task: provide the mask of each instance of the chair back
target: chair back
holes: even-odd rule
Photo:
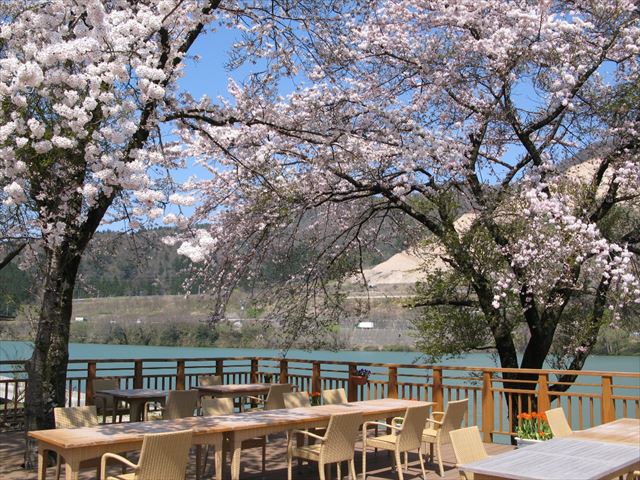
[[[221,385],[223,384],[222,377],[221,375],[203,375],[198,378],[198,382],[200,386],[206,386]]]
[[[57,429],[62,428],[70,428],[91,427],[99,425],[96,406],[80,406],[76,407],[70,407],[66,408],[62,407],[58,407],[54,408],[54,414],[55,426]]]
[[[189,417],[193,416],[198,402],[198,390],[171,390],[168,395],[167,401],[162,413],[162,419],[167,420]]]
[[[138,467],[134,480],[184,479],[185,478],[189,452],[192,442],[193,430],[186,430],[184,431],[154,434],[146,434],[143,440]]]
[[[271,384],[265,403],[264,409],[267,410],[281,409],[285,408],[283,396],[284,393],[292,392],[292,384]]]
[[[398,450],[402,452],[404,451],[419,450],[422,440],[422,433],[425,427],[429,412],[431,408],[428,404],[424,406],[420,406],[408,407],[405,413],[401,429],[397,434],[398,435],[397,442]]]
[[[360,427],[364,420],[361,412],[349,412],[351,413],[333,414],[330,419],[325,435],[326,440],[322,444],[320,448],[320,464],[332,463],[352,460],[354,457],[356,438],[357,439]]]
[[[301,391],[303,392],[287,392],[283,394],[283,399],[285,408],[311,407],[311,404],[309,396],[307,392]]]
[[[347,396],[344,388],[334,389],[326,390],[322,391],[322,402],[324,405],[337,404],[344,404],[348,403]]]
[[[558,438],[565,437],[572,434],[573,431],[567,420],[563,409],[560,407],[558,408],[550,409],[545,412],[548,422],[554,438]]]
[[[470,427],[454,430],[449,433],[450,440],[457,460],[457,466],[486,458],[488,455],[483,445],[479,430],[477,426]]]
[[[106,377],[101,378],[95,378],[93,381],[93,392],[95,393],[102,390],[116,390],[120,388],[119,380],[116,378]],[[113,397],[104,395],[106,396],[100,398],[102,400],[99,404],[100,407],[104,407],[108,412],[102,412],[103,414],[110,413],[113,406]]]
[[[216,416],[232,414],[234,413],[234,404],[232,398],[202,398],[201,400],[202,412],[203,416]]]
[[[468,408],[468,399],[453,401],[449,401],[442,420],[442,424],[439,428],[440,444],[450,443],[449,433],[454,430],[460,429]]]

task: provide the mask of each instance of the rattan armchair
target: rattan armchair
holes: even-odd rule
[[[468,408],[468,398],[463,400],[449,401],[445,412],[433,412],[428,424],[422,434],[422,441],[428,443],[430,448],[430,460],[434,462],[434,444],[435,448],[439,467],[439,475],[444,477],[444,469],[442,461],[441,448],[444,444],[450,443],[450,432],[461,427]],[[433,416],[437,416],[442,417],[440,421],[436,420]]]
[[[102,416],[103,422],[101,423],[106,423],[106,418],[110,413],[112,416],[112,421],[115,422],[117,416],[121,423],[123,414],[129,413],[129,410],[124,402],[120,401],[115,405],[115,412],[114,409],[114,401],[113,396],[95,393],[104,390],[116,390],[120,388],[119,380],[117,378],[107,377],[103,378],[96,378],[92,381],[94,396],[94,402],[96,406],[98,415]]]
[[[259,397],[249,396],[245,397],[245,399],[249,399],[252,403],[260,404],[262,409],[267,410],[281,409],[285,408],[283,394],[291,392],[293,389],[293,385],[286,383],[288,384],[272,384],[265,400]]]
[[[458,469],[461,465],[486,458],[488,455],[483,445],[479,430],[477,426],[473,426],[451,431],[449,434],[452,446],[456,459]],[[474,473],[459,471],[460,480],[474,480]]]
[[[198,390],[173,390],[169,392],[165,405],[159,409],[160,418],[164,420],[169,420],[194,416],[195,411],[198,403]],[[145,402],[144,421],[157,417],[151,415],[149,408],[152,405],[156,405],[156,402]],[[156,414],[159,410],[156,410],[152,413]]]
[[[558,438],[565,437],[571,435],[573,431],[567,420],[563,409],[560,407],[558,408],[550,409],[545,412],[547,419],[548,423],[550,427],[554,438]]]
[[[234,414],[234,404],[232,398],[202,398],[201,403],[203,416],[216,416]],[[241,447],[243,450],[260,447],[262,450],[262,471],[264,474],[266,467],[266,437],[262,436],[243,441]],[[202,470],[203,474],[206,468],[206,464],[208,455],[208,446],[204,453]],[[222,453],[223,458],[229,446],[229,438],[225,437],[224,449]]]
[[[366,451],[369,446],[394,452],[398,478],[403,480],[401,453],[405,452],[414,451],[418,452],[423,479],[426,480],[426,475],[421,449],[420,451],[422,433],[429,414],[430,406],[422,406],[408,407],[404,416],[394,420],[391,425],[381,422],[364,422],[363,427],[362,479],[366,480]],[[380,425],[392,430],[395,433],[368,438],[366,433],[368,425]]]
[[[359,428],[363,420],[362,414],[358,411],[353,413],[335,414],[331,416],[325,435],[321,436],[308,431],[296,430],[289,432],[287,446],[287,464],[288,480],[292,480],[292,461],[294,457],[318,462],[319,476],[320,480],[325,480],[325,465],[336,463],[337,467],[338,478],[342,478],[340,462],[347,461],[349,465],[350,480],[356,480],[356,476],[354,460],[355,444]],[[291,439],[296,435],[303,435],[314,439],[319,442],[311,445],[294,446]]]
[[[201,386],[206,386],[221,385],[223,384],[223,380],[221,375],[203,375],[199,377],[198,378],[198,384]]]
[[[181,480],[185,478],[189,452],[192,442],[193,430],[185,430],[186,431],[154,434],[145,434],[142,446],[139,461],[136,465],[125,458],[115,454],[107,453],[102,456],[101,467],[101,480],[158,480],[162,479]],[[134,470],[132,473],[106,477],[106,465],[109,459],[115,460]]]
[[[82,406],[78,407],[72,407],[66,408],[58,407],[54,408],[54,419],[56,429],[71,428],[91,427],[99,425],[99,421],[96,406]],[[97,467],[97,476],[101,475],[100,474],[100,457],[81,462],[80,468]],[[61,465],[61,456],[56,454],[55,476],[56,480],[60,479]]]
[[[324,405],[337,404],[344,404],[348,403],[347,395],[344,388],[340,388],[336,389],[322,390],[322,402]]]
[[[283,393],[283,398],[284,408],[312,407],[308,393],[303,391],[304,392],[287,392]]]

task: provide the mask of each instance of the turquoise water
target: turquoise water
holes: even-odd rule
[[[91,344],[81,344],[73,343],[69,345],[71,359],[111,359],[152,358],[157,359],[256,356],[279,357],[283,352],[273,349],[250,349],[148,346]],[[350,362],[399,363],[403,364],[420,363],[420,354],[413,352],[326,351],[289,350],[286,355],[287,358],[296,359],[341,361]],[[640,372],[640,356],[609,356],[593,355],[587,359],[584,370],[590,370],[616,372]],[[0,360],[26,359],[30,356],[32,347],[30,342],[0,341]],[[444,361],[442,365],[461,366],[493,367],[497,365],[490,354],[473,353],[461,357]]]

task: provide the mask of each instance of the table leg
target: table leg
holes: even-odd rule
[[[137,422],[142,421],[142,417],[141,404],[138,400],[134,399],[130,399],[130,422]]]
[[[46,450],[39,441],[38,450],[38,480],[45,480],[46,472],[46,467],[45,463],[46,459]]]
[[[222,445],[216,445],[214,450],[215,466],[215,480],[223,480],[223,449]]]
[[[78,480],[79,478],[80,462],[71,455],[65,455],[65,476],[66,480]],[[70,456],[72,458],[66,458]]]

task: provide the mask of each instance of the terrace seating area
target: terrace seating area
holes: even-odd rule
[[[416,378],[426,367],[370,364],[373,370],[363,378],[355,364],[308,362],[278,359],[278,371],[273,368],[274,359],[250,358],[245,371],[246,359],[215,359],[213,369],[209,360],[196,359],[191,370],[187,368],[188,360],[176,360],[176,370],[151,367],[152,375],[144,375],[143,360],[134,361],[132,376],[107,375],[109,362],[87,361],[87,375],[79,380],[88,405],[56,409],[56,430],[29,432],[41,449],[39,474],[21,469],[24,444],[23,432],[0,432],[1,478],[59,478],[62,472],[67,478],[157,479],[158,473],[173,471],[171,478],[289,478],[342,478],[343,474],[362,479],[404,478],[511,478],[509,456],[495,455],[513,450],[509,440],[533,406],[546,409],[555,439],[530,447],[531,458],[565,467],[569,462],[561,451],[571,452],[595,474],[586,478],[603,478],[626,474],[640,468],[640,420],[640,399],[628,379],[636,380],[637,374],[602,374],[601,393],[575,391],[553,397],[548,393],[554,371],[541,371],[529,390],[501,379],[500,369],[483,369],[481,385],[477,374],[461,377],[446,374],[448,367],[433,366],[421,384]],[[54,452],[53,463],[45,467],[46,451]],[[611,384],[614,376],[623,378],[619,386]],[[587,424],[583,409],[591,405]],[[599,416],[594,410],[595,399],[599,404]],[[522,466],[522,455],[513,452]],[[468,367],[457,367],[464,372],[473,371]],[[600,452],[604,461],[593,460]],[[578,381],[577,386],[594,386]]]

